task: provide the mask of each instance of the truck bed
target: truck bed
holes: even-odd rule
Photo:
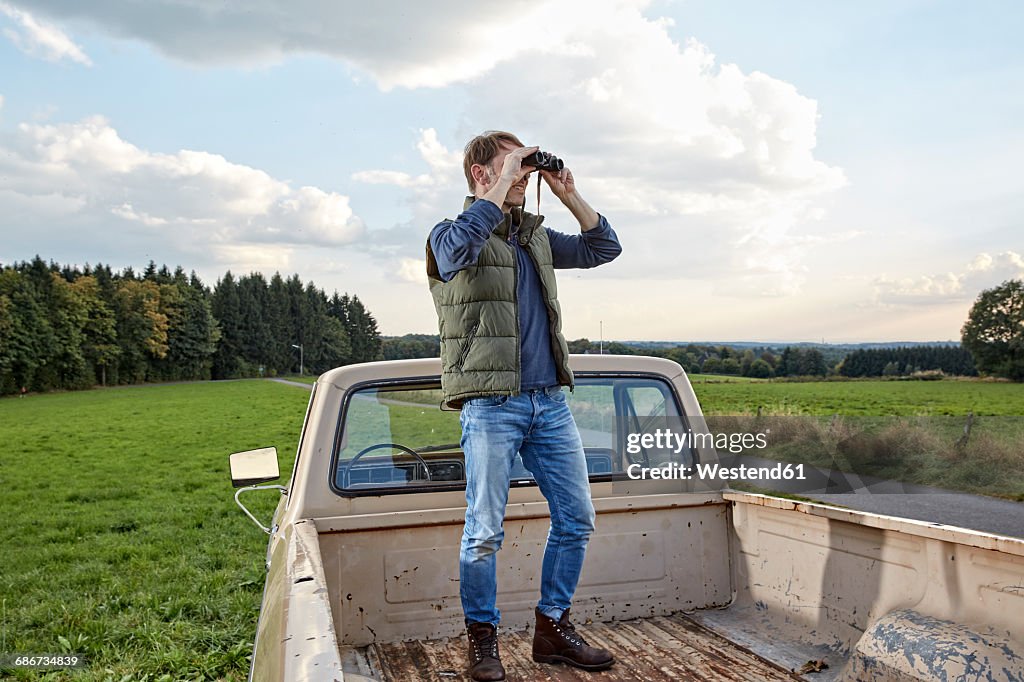
[[[531,659],[532,630],[499,632],[502,658],[509,680],[589,680],[593,682],[628,680],[692,680],[700,682],[800,680],[804,678],[759,657],[747,649],[715,633],[682,613],[674,615],[608,623],[594,623],[581,626],[580,630],[591,644],[607,648],[617,655],[617,662],[613,667],[600,673],[587,673],[562,665],[536,664]],[[417,640],[388,644],[374,644],[367,647],[342,647],[345,672],[359,674],[382,681],[405,682],[411,680],[438,682],[470,679],[464,674],[467,658],[465,637],[431,640]]]

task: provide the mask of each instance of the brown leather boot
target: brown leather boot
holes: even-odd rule
[[[468,671],[472,680],[483,682],[492,682],[506,679],[505,671],[499,657],[496,627],[489,623],[471,623],[467,626],[469,645],[469,667]]]
[[[569,610],[565,610],[558,622],[544,615],[537,609],[532,655],[534,661],[544,663],[556,663],[563,662],[584,670],[595,671],[607,669],[614,663],[614,657],[607,650],[590,646],[576,630],[569,620]]]

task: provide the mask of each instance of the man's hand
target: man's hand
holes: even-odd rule
[[[523,159],[538,150],[537,146],[517,148],[509,152],[504,158],[500,173],[495,177],[491,168],[487,166],[487,173],[490,184],[485,184],[486,191],[481,198],[489,200],[503,210],[512,186],[524,185],[518,188],[518,196],[514,197],[513,203],[517,204],[523,200],[522,194],[525,187],[525,182],[521,182],[535,167],[522,165]]]
[[[566,166],[560,171],[556,172],[545,170],[538,171],[555,196],[564,203],[569,195],[575,192],[575,183],[571,172]]]
[[[510,184],[514,184],[536,169],[532,166],[523,166],[522,161],[525,157],[530,155],[539,150],[539,146],[532,146],[530,147],[520,147],[508,153],[505,157],[500,176],[500,180],[508,180]]]
[[[573,176],[570,170],[566,167],[558,172],[543,170],[539,171],[552,192],[573,214],[579,222],[581,230],[585,232],[597,226],[599,221],[599,216],[579,194],[576,189]]]

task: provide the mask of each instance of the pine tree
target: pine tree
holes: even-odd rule
[[[348,301],[346,316],[347,323],[346,327],[352,347],[352,362],[367,362],[383,359],[382,343],[375,319],[365,308],[357,296],[353,295]]]
[[[278,272],[271,278],[268,288],[267,309],[268,313],[267,322],[270,332],[270,343],[268,363],[277,373],[286,372],[291,365],[295,351],[290,346],[296,342],[291,317],[288,291],[284,280]]]
[[[211,310],[219,325],[220,337],[212,359],[212,376],[217,379],[238,377],[241,369],[241,351],[243,342],[238,288],[230,271],[228,271],[215,287],[211,299]]]
[[[264,320],[265,312],[266,285],[261,275],[255,273],[239,278],[237,283],[239,322],[239,353],[246,366],[256,369],[257,374],[260,367],[267,367],[267,349],[269,342],[267,338],[269,331]]]
[[[52,328],[49,321],[44,302],[26,272],[28,265],[19,264],[12,268],[4,269],[0,274],[0,294],[7,298],[9,315],[7,325],[11,331],[4,344],[10,373],[5,379],[4,392],[9,393],[19,391],[23,386],[33,391],[44,391],[53,387],[55,383],[49,381],[44,370],[49,358],[53,355],[55,341]],[[44,268],[43,275],[48,278],[48,273]]]
[[[6,379],[12,375],[12,370],[15,358],[15,354],[12,341],[15,333],[15,320],[10,299],[6,294],[0,293],[0,394],[15,391],[12,386],[9,391],[5,385]]]

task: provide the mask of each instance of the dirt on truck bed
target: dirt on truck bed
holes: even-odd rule
[[[755,655],[748,650],[716,634],[680,613],[668,616],[609,623],[591,623],[579,628],[591,644],[608,648],[617,656],[614,667],[599,673],[578,671],[566,665],[535,664],[531,659],[532,629],[514,632],[500,631],[501,656],[509,680],[536,681],[587,680],[591,682],[650,680],[691,680],[697,682],[798,680],[802,678]],[[342,651],[345,670],[388,682],[406,682],[410,680],[441,682],[468,680],[465,670],[467,657],[465,637],[432,640],[417,640],[357,648],[343,647]]]

